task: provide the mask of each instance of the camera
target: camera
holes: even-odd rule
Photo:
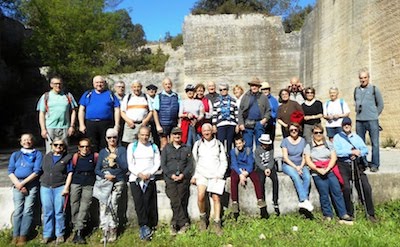
[[[176,176],[179,176],[181,174],[180,170],[177,170],[175,173]]]
[[[360,105],[362,104],[358,105],[357,112],[358,114],[361,113],[362,109],[362,105]]]

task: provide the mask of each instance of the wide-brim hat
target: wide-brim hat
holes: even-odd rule
[[[252,86],[253,85],[261,87],[261,82],[259,78],[255,77],[254,76],[250,82],[248,82],[248,85]]]
[[[267,82],[262,82],[261,84],[261,88],[259,89],[264,89],[271,88],[269,83]]]
[[[272,141],[269,134],[262,134],[258,140],[260,143],[265,144],[272,144]]]

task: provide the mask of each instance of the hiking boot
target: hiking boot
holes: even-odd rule
[[[205,231],[207,228],[207,216],[205,213],[204,215],[200,215],[200,219],[199,226],[200,231]]]
[[[15,238],[14,236],[11,242],[12,245],[16,245],[19,239],[19,236],[15,236]]]
[[[352,225],[354,224],[353,219],[353,218],[346,214],[344,216],[340,218],[339,223],[341,224]]]
[[[109,231],[108,236],[107,242],[112,243],[116,241],[117,239],[117,228],[113,228]]]
[[[374,166],[370,168],[370,172],[373,172],[374,173],[379,171],[379,168]]]
[[[269,214],[267,210],[267,207],[263,207],[261,208],[260,209],[260,215],[262,219],[267,219],[269,218]]]
[[[273,205],[276,216],[280,216],[280,211],[278,203],[274,203]]]
[[[368,218],[369,221],[373,223],[378,223],[378,219],[373,215],[369,215]]]
[[[221,227],[221,222],[220,220],[218,221],[214,221],[213,224],[213,229],[214,233],[218,236],[222,236],[223,234],[222,225]]]
[[[140,238],[141,240],[150,241],[152,237],[153,233],[153,231],[146,225],[144,225],[140,227]]]
[[[73,240],[73,243],[78,244],[86,244],[86,242],[85,238],[84,238],[81,230],[77,230],[75,233]]]
[[[177,235],[177,231],[175,226],[173,225],[171,225],[170,228],[170,235],[172,236],[176,236]]]
[[[64,240],[64,236],[60,236],[56,238],[56,245],[58,245],[64,243],[65,239]]]
[[[257,202],[258,209],[259,207],[260,209],[266,207],[267,205],[265,201],[266,200],[259,199]]]
[[[180,229],[178,232],[178,234],[184,234],[190,227],[189,223],[185,223]]]
[[[232,212],[235,213],[239,213],[239,206],[238,202],[234,201],[233,203],[232,201]]]
[[[39,242],[42,244],[48,244],[50,242],[50,238],[44,238]]]
[[[26,236],[21,236],[18,238],[18,242],[17,240],[16,246],[24,246],[26,244],[27,240]]]

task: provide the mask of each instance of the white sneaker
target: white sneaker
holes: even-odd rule
[[[306,199],[307,200],[303,200],[305,201],[299,203],[298,206],[301,208],[303,208],[309,211],[310,212],[312,212],[314,208],[310,201]]]

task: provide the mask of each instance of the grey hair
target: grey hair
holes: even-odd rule
[[[223,87],[224,88],[228,89],[229,91],[229,84],[225,82],[220,82],[219,84],[219,88]]]
[[[204,123],[202,126],[202,130],[207,127],[211,129],[212,131],[212,125],[209,123]]]
[[[369,71],[367,67],[364,67],[359,70],[359,75],[362,73],[367,73],[368,77],[370,76],[369,73]]]

